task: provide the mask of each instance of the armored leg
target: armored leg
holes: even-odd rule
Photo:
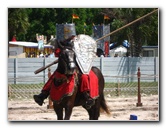
[[[86,108],[89,109],[95,104],[95,103],[94,99],[91,98],[88,91],[84,91],[86,92],[83,92],[83,94],[86,100]]]
[[[49,95],[50,94],[46,91],[42,91],[39,95],[34,95],[33,97],[36,103],[41,106],[43,105],[44,101]]]

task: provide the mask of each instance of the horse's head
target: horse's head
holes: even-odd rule
[[[61,49],[61,51],[59,55],[59,59],[58,68],[57,70],[61,73],[67,75],[71,75],[75,72],[76,66],[75,56],[75,52],[73,51],[71,47],[63,47],[65,48]]]

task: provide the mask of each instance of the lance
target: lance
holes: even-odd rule
[[[58,63],[58,59],[56,60],[50,64],[49,64],[38,69],[33,73],[37,74],[49,67],[57,63]]]
[[[157,9],[156,9],[151,12],[133,21],[123,26],[122,27],[115,30],[108,34],[107,34],[104,36],[96,40],[97,43],[98,41],[103,39],[121,30],[139,21],[148,16],[149,16],[159,10]]]

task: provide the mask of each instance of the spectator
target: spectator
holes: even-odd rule
[[[51,54],[47,57],[51,58],[55,58],[55,56],[53,50],[51,50],[50,53]]]
[[[39,58],[43,58],[44,56],[42,52],[41,52],[39,56]]]

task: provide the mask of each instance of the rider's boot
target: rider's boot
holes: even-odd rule
[[[49,93],[45,91],[43,91],[38,95],[34,95],[33,97],[35,101],[38,105],[42,106],[44,102],[44,98],[45,100],[49,95]]]
[[[83,94],[86,100],[86,108],[89,109],[95,104],[95,103],[94,99],[91,98],[88,91],[84,91],[86,92],[83,92]]]

